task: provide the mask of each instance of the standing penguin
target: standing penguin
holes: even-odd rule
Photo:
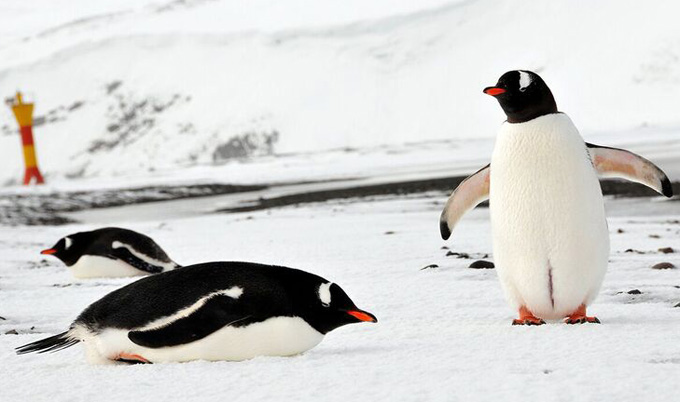
[[[125,277],[159,273],[177,268],[181,266],[172,261],[164,251],[149,237],[131,230],[112,227],[108,227],[90,231],[71,234],[59,240],[52,248],[44,250],[40,254],[55,256],[67,265],[75,277],[80,278],[105,277]]]
[[[104,363],[114,361],[151,363],[199,360],[244,360],[259,356],[288,356],[301,353],[316,346],[328,332],[346,324],[362,322],[378,322],[374,315],[359,309],[339,286],[320,277],[297,269],[240,262],[214,262],[190,266],[144,278],[108,294],[85,309],[66,332],[19,347],[17,353],[57,351],[83,341],[90,363]]]
[[[567,323],[599,322],[598,318],[586,316],[586,308],[597,296],[606,271],[609,253],[609,235],[598,176],[625,178],[645,185],[668,197],[672,196],[671,184],[666,175],[650,161],[628,151],[585,143],[569,117],[558,110],[551,91],[536,73],[521,70],[504,73],[495,86],[485,88],[483,92],[496,98],[507,116],[507,121],[501,126],[490,163],[463,181],[450,196],[440,218],[440,233],[445,241],[463,214],[489,198],[494,256],[500,281],[508,299],[519,311],[519,317],[512,324],[536,325],[543,324],[545,319],[565,319]]]

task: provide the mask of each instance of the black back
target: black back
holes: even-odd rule
[[[524,70],[517,70],[507,72],[500,77],[495,87],[488,87],[484,90],[485,94],[489,89],[496,88],[504,89],[504,92],[494,96],[499,102],[507,117],[508,123],[522,123],[547,114],[559,113],[552,93],[546,84],[540,76],[533,72]],[[522,77],[523,72],[526,76]]]
[[[163,262],[171,262],[171,260],[162,248],[156,244],[152,239],[145,235],[128,229],[112,227],[107,227],[91,231],[74,233],[61,239],[52,247],[57,251],[53,255],[61,260],[68,266],[74,265],[82,255],[92,255],[105,257],[115,259],[120,259],[119,251],[115,251],[112,247],[113,242],[117,241],[131,246],[136,250],[150,257]],[[66,247],[67,243],[66,238],[70,239],[70,247]]]
[[[232,324],[238,326],[259,322],[275,316],[300,316],[318,331],[324,333],[343,325],[360,321],[346,312],[358,308],[336,283],[330,286],[331,304],[324,307],[318,296],[319,285],[329,282],[321,277],[297,269],[242,262],[214,262],[189,266],[141,279],[110,293],[90,306],[75,320],[96,332],[105,328],[133,329],[141,327],[157,319],[169,316],[184,308],[188,307],[209,294],[237,286],[243,288],[243,294],[230,304],[218,306],[226,314],[236,313],[248,319]]]

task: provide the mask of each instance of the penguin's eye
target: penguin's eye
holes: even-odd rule
[[[325,283],[320,285],[318,291],[318,296],[321,303],[323,307],[329,307],[331,303],[331,295],[330,288],[332,284],[332,283],[328,282],[330,283]]]

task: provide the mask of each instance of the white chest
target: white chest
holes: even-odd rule
[[[145,272],[137,269],[122,261],[99,256],[87,255],[82,255],[75,264],[68,268],[76,278],[114,277],[128,277],[148,274]]]
[[[540,117],[529,122],[518,124],[504,123],[498,136],[491,163],[490,196],[493,228],[510,226],[516,231],[540,231],[536,236],[567,237],[576,234],[562,229],[576,228],[593,221],[600,225],[604,223],[603,200],[598,179],[591,163],[583,140],[569,118],[563,114],[553,114]],[[560,225],[567,226],[557,230]]]

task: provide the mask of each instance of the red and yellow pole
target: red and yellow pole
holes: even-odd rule
[[[23,103],[21,92],[17,92],[15,101],[12,104],[12,109],[20,128],[26,170],[25,172],[23,185],[27,185],[31,183],[34,178],[37,184],[43,184],[44,180],[39,170],[36,157],[32,130],[33,122],[33,103]]]

